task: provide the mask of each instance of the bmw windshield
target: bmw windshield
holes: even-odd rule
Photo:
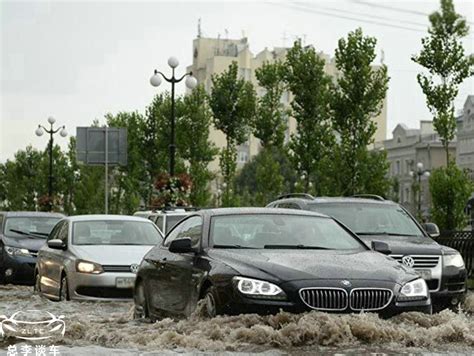
[[[423,237],[423,233],[406,211],[397,205],[374,204],[366,203],[318,203],[309,205],[311,210],[331,216],[342,222],[357,234],[362,236],[367,235],[389,235],[400,236]]]
[[[269,214],[239,214],[237,215],[230,215],[216,216],[211,219],[211,238],[214,248],[292,249],[328,249],[332,250],[365,249],[359,241],[332,219],[324,217],[293,215]]]

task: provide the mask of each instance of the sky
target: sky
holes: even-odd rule
[[[362,27],[364,33],[377,38],[377,64],[382,60],[388,67],[390,79],[388,94],[388,138],[397,123],[404,123],[410,127],[419,128],[419,120],[431,119],[424,97],[416,80],[420,67],[409,58],[419,52],[428,24],[427,14],[439,9],[439,0],[384,1],[356,0],[311,1],[304,2],[282,1],[90,1],[0,1],[0,80],[0,163],[12,158],[15,152],[29,145],[44,150],[48,139],[45,135],[37,137],[34,132],[38,124],[47,124],[47,118],[53,115],[58,125],[65,125],[68,132],[75,136],[76,126],[88,126],[96,119],[103,123],[105,114],[126,111],[144,112],[154,95],[169,88],[163,85],[157,89],[149,85],[149,79],[155,68],[168,73],[167,59],[174,55],[181,61],[176,74],[184,73],[185,67],[192,63],[192,40],[196,37],[198,20],[201,19],[202,35],[206,37],[237,38],[248,36],[251,51],[255,54],[266,48],[290,46],[297,37],[333,57],[338,40],[358,27]],[[470,0],[455,0],[456,10],[468,19],[470,25],[474,28],[474,2]],[[474,77],[463,82],[455,104],[457,110],[461,109],[467,96],[474,93]],[[466,53],[473,53],[474,35],[472,30],[464,42]],[[65,149],[69,140],[56,135],[55,140]],[[184,93],[184,86],[178,85],[177,92]]]

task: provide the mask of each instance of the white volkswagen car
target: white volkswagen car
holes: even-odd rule
[[[145,218],[115,215],[84,215],[64,218],[52,230],[44,247],[40,249],[35,269],[35,290],[48,298],[56,300],[83,299],[128,299],[133,297],[133,289],[135,278],[135,274],[144,255],[154,246],[162,241],[161,233],[154,223]]]

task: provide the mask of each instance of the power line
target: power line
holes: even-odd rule
[[[332,13],[324,10],[315,9],[314,7],[307,8],[297,3],[286,3],[272,2],[270,0],[269,4],[283,7],[305,12],[306,13],[310,12],[311,13],[319,15],[326,16],[354,21],[360,23],[365,23],[405,30],[420,33],[427,34],[427,26],[417,23],[415,24],[418,26],[422,25],[426,29],[415,28],[381,21],[364,19],[359,17],[350,16],[341,14],[336,14],[333,12],[349,12],[347,11],[334,9]],[[472,39],[472,36],[467,36],[466,39]],[[392,21],[398,21],[396,20],[389,20]]]
[[[422,11],[413,10],[402,8],[395,7],[387,5],[380,4],[380,2],[371,2],[360,0],[352,0],[352,2],[371,7],[374,7],[393,11],[421,16],[428,18],[430,15],[429,13],[421,12]],[[474,25],[474,22],[466,20],[468,24]]]
[[[355,11],[350,11],[336,8],[332,7],[318,6],[320,5],[313,6],[316,4],[310,3],[312,4],[307,3],[295,2],[296,5],[309,7],[307,6],[312,5],[311,8],[327,10],[328,11],[345,13],[360,16],[373,18],[374,16],[369,14]],[[377,15],[377,19],[385,20],[393,22],[403,23],[416,26],[420,26],[425,29],[429,26],[426,24],[405,20],[399,20],[388,17],[381,16]]]
[[[399,25],[391,24],[384,22],[363,19],[344,15],[339,15],[321,10],[317,10],[313,9],[305,8],[289,4],[285,4],[274,2],[269,2],[270,4],[294,9],[300,11],[302,11],[306,13],[309,12],[320,15],[338,18],[359,22],[367,23],[382,26],[395,28],[400,29],[407,30],[420,33],[425,33],[427,32],[422,30]]]

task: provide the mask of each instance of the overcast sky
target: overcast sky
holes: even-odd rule
[[[198,18],[202,19],[202,32],[205,37],[239,38],[243,35],[248,36],[251,51],[255,54],[267,47],[290,46],[293,40],[299,37],[332,56],[338,40],[359,26],[368,34],[378,39],[378,54],[383,50],[390,77],[388,97],[388,138],[397,123],[403,123],[416,128],[420,119],[431,119],[415,77],[420,67],[410,61],[410,56],[418,52],[428,23],[427,15],[439,7],[439,0],[383,1],[372,2],[353,0],[300,2],[264,1],[255,2],[231,1],[208,2],[120,1],[36,1],[30,2],[0,0],[1,25],[1,73],[0,163],[12,157],[14,153],[30,144],[41,149],[46,147],[47,136],[37,137],[33,133],[38,123],[45,124],[48,116],[54,116],[59,124],[64,124],[69,132],[75,135],[76,126],[89,126],[94,119],[103,120],[104,114],[137,110],[142,113],[158,90],[149,85],[149,78],[155,68],[168,72],[167,58],[174,54],[181,62],[178,73],[192,62],[192,40],[196,37]],[[474,26],[474,1],[456,0],[456,9]],[[474,94],[474,78],[463,83],[455,108],[461,109],[467,94]],[[466,53],[473,53],[474,36],[472,30],[465,42]],[[65,148],[67,140],[57,135],[57,139]],[[164,84],[158,91],[167,89]]]

